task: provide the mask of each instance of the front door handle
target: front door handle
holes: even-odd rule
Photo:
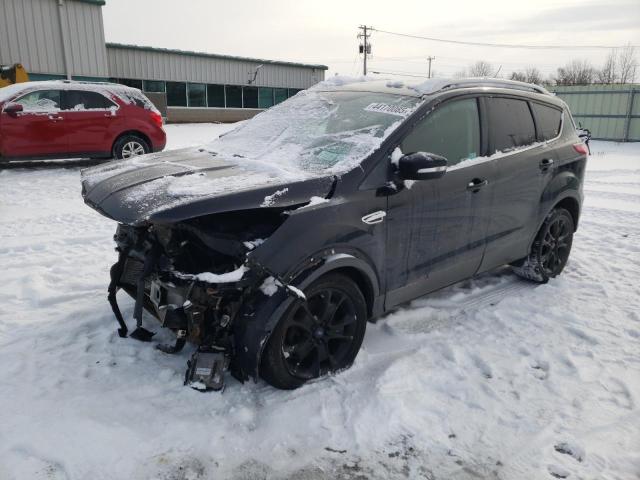
[[[53,121],[62,121],[63,119],[63,117],[57,115],[52,114],[48,115],[48,118]]]
[[[542,159],[539,164],[539,168],[543,171],[545,171],[549,169],[554,163],[555,162],[551,159]]]
[[[488,180],[485,179],[475,178],[469,182],[467,186],[467,190],[472,191],[470,192],[477,193],[481,189],[488,184]]]

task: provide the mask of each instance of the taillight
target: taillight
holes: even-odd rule
[[[163,120],[161,114],[156,112],[150,112],[151,118],[154,123],[159,127],[161,128],[163,125]]]
[[[587,146],[583,143],[575,143],[577,144],[573,144],[573,149],[578,153],[584,155],[588,155],[588,150]]]

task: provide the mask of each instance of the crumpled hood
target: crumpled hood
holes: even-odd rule
[[[223,158],[203,149],[190,148],[140,156],[122,161],[114,161],[81,171],[82,194],[86,203],[104,215],[119,222],[131,225],[139,225],[147,222],[160,223],[171,223],[213,213],[264,207],[286,207],[307,203],[312,196],[326,197],[331,190],[335,177],[285,171],[273,166],[239,157]]]

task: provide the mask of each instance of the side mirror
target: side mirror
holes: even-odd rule
[[[400,158],[398,162],[398,168],[400,176],[404,179],[409,180],[421,180],[436,179],[441,177],[446,173],[447,167],[447,159],[441,156],[435,154],[422,152],[418,152],[405,155]]]
[[[16,117],[18,113],[23,111],[23,105],[16,103],[8,103],[5,107],[3,111],[9,115]]]

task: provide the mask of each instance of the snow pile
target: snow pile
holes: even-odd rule
[[[268,276],[261,285],[260,290],[263,294],[269,297],[273,295],[277,292],[278,288],[282,286],[282,284],[272,276]]]
[[[244,274],[248,269],[245,265],[242,265],[236,269],[232,271],[221,274],[216,274],[209,272],[204,272],[193,276],[196,280],[208,283],[216,284],[225,283],[231,283],[240,281],[243,278]]]
[[[312,196],[307,204],[299,208],[300,209],[308,208],[317,205],[324,203],[327,203],[331,200],[322,197],[316,196]]]
[[[261,207],[269,207],[275,204],[277,198],[281,197],[287,193],[289,189],[286,187],[282,189],[275,191],[273,194],[265,196],[263,201],[261,205]]]
[[[79,196],[77,167],[0,170],[0,263],[4,272],[0,299],[0,479],[13,480],[113,478],[152,479],[327,478],[548,479],[559,473],[570,479],[633,479],[640,470],[640,243],[640,144],[591,143],[593,154],[588,164],[584,210],[567,269],[561,276],[540,287],[517,279],[507,267],[461,283],[414,302],[368,326],[363,348],[351,369],[291,391],[278,391],[261,382],[240,384],[230,378],[224,394],[203,394],[182,386],[185,365],[194,348],[190,344],[178,355],[164,355],[151,345],[117,337],[115,320],[105,298],[109,267],[115,260],[112,238],[115,224],[85,206]],[[186,126],[168,126],[169,142],[178,145],[211,137],[203,128],[201,139]],[[120,292],[119,299],[125,319],[132,325],[133,300]],[[171,343],[175,338],[162,329],[153,340]],[[145,313],[145,327],[158,331],[158,323]]]

